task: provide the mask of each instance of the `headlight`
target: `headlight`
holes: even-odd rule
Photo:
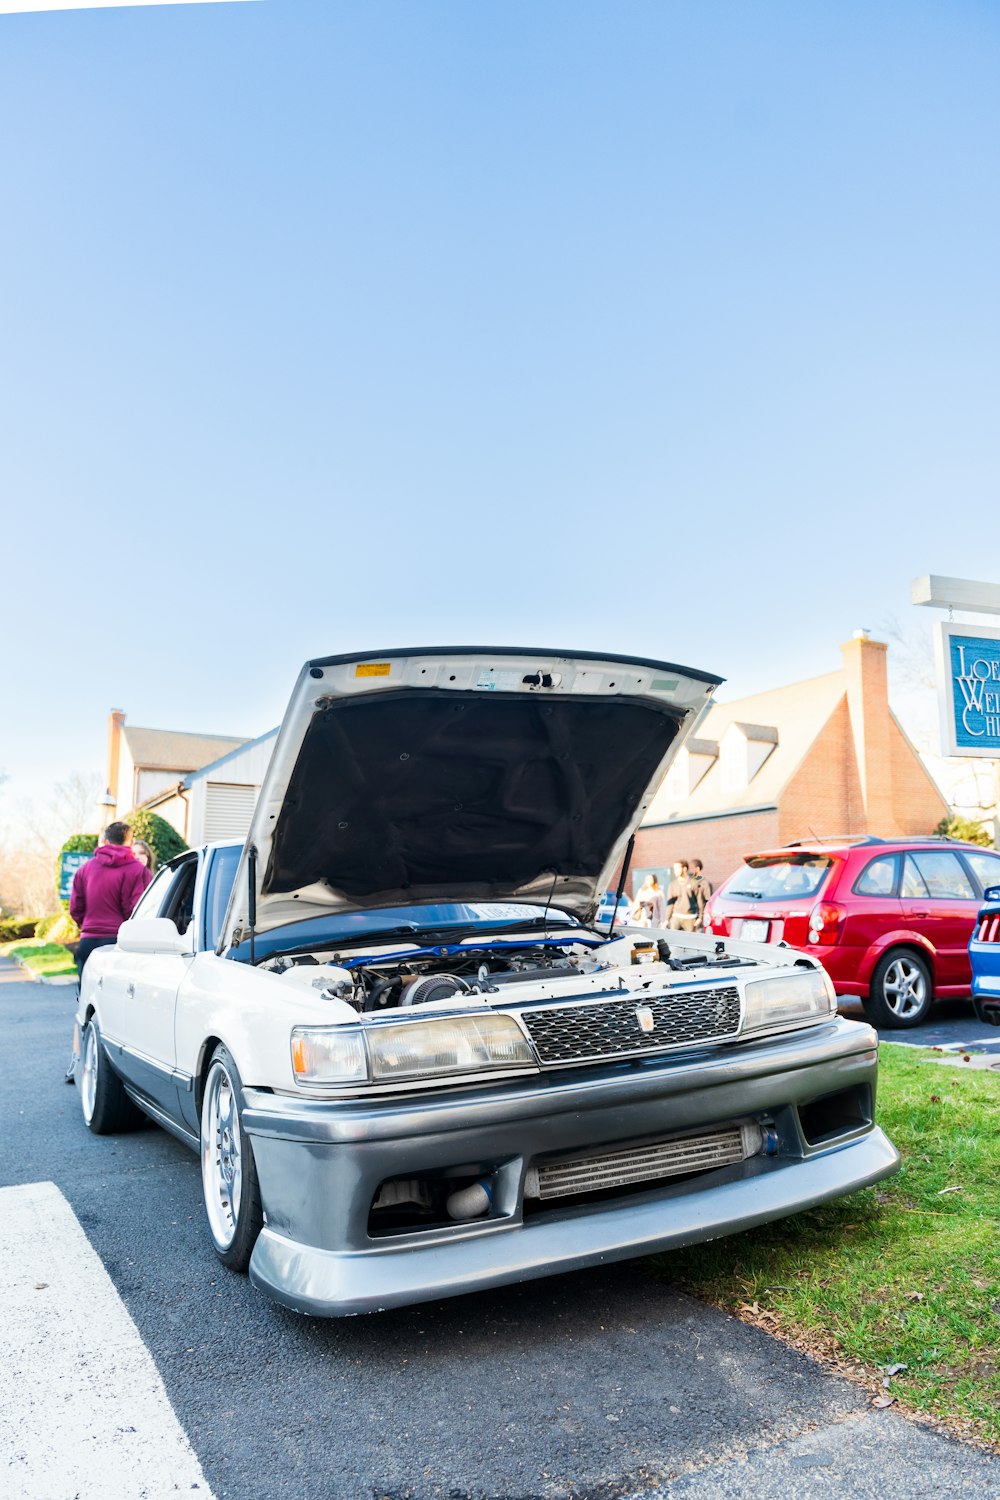
[[[836,1013],[836,996],[832,982],[824,969],[799,969],[748,982],[745,989],[746,1009],[744,1034],[766,1030],[779,1030],[788,1025],[806,1021],[823,1019]]]
[[[296,1028],[292,1034],[292,1056],[294,1076],[299,1083],[314,1084],[404,1081],[496,1069],[509,1069],[535,1065],[534,1051],[512,1018],[505,1015],[483,1015],[328,1028]]]
[[[345,1026],[330,1028],[294,1028],[291,1035],[291,1048],[293,1071],[296,1081],[302,1083],[352,1083],[368,1081],[367,1057],[360,1026]]]
[[[465,1073],[487,1068],[511,1068],[534,1064],[535,1059],[529,1043],[511,1018],[503,1015],[486,1015],[381,1025],[370,1028],[367,1034],[373,1081],[392,1081],[445,1073]]]

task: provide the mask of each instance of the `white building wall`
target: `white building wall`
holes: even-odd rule
[[[160,792],[164,791],[177,784],[182,778],[183,773],[173,770],[159,770],[139,769],[137,779],[137,787],[134,806],[143,803]]]
[[[188,795],[189,811],[187,840],[192,846],[219,838],[244,837],[248,830],[254,806],[275,743],[276,731],[261,741],[238,751],[191,777]]]
[[[122,819],[136,806],[135,789],[135,765],[123,734],[120,741],[119,757],[118,784],[112,791],[116,799],[116,819]]]

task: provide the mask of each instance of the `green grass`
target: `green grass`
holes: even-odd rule
[[[76,974],[76,963],[71,953],[63,946],[37,939],[26,939],[0,946],[0,954],[16,959],[35,974],[41,977],[54,977]]]
[[[893,1045],[881,1050],[878,1119],[904,1158],[901,1172],[878,1186],[771,1225],[657,1259],[660,1270],[685,1289],[824,1358],[883,1393],[882,1375],[894,1364],[908,1367],[890,1378],[888,1393],[906,1408],[939,1419],[961,1434],[1000,1446],[1000,1073],[933,1062],[938,1053]]]

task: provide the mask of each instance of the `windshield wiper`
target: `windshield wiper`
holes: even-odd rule
[[[743,896],[755,899],[763,899],[763,895],[760,891],[744,890],[739,890],[733,889],[728,893],[735,896]]]

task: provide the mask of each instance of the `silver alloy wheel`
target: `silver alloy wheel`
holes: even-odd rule
[[[893,959],[886,970],[882,985],[885,1004],[895,1017],[904,1021],[919,1013],[925,1008],[927,997],[927,979],[922,967],[914,960],[903,954]]]
[[[201,1158],[203,1193],[212,1236],[220,1249],[227,1250],[234,1240],[238,1227],[242,1188],[241,1138],[234,1084],[226,1068],[221,1061],[215,1061],[210,1069],[202,1108],[201,1129]]]
[[[83,1037],[82,1048],[80,1090],[81,1105],[85,1122],[90,1123],[93,1117],[95,1108],[98,1070],[99,1066],[98,1043],[94,1025],[92,1021],[85,1028]]]

